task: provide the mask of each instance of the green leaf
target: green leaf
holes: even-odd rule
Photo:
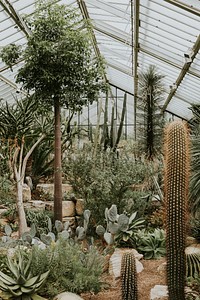
[[[31,296],[32,300],[46,300],[46,299],[36,294],[35,294]]]
[[[16,278],[18,278],[19,274],[19,272],[17,268],[9,256],[7,256],[7,262],[9,270],[11,271]]]
[[[16,284],[16,280],[15,280],[11,277],[7,275],[0,271],[0,280],[1,280],[6,284],[11,285],[12,284]]]
[[[35,283],[39,281],[40,277],[39,275],[37,276],[35,276],[31,278],[24,283],[24,287],[30,287],[35,284]]]
[[[135,212],[130,216],[129,221],[129,223],[130,225],[135,218],[137,214],[137,212]]]
[[[108,211],[108,218],[111,222],[115,222],[117,219],[117,206],[113,204],[109,210]]]

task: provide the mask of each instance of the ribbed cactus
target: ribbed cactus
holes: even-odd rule
[[[167,234],[166,238],[167,252],[167,279],[169,295],[169,300],[185,300],[185,295],[184,291],[185,285],[186,261],[185,257],[186,233],[186,214],[188,195],[189,149],[189,142],[187,126],[184,122],[179,121],[171,122],[166,129],[165,136],[165,190],[166,212],[166,226]]]
[[[121,284],[122,296],[122,300],[138,300],[137,278],[136,263],[134,254],[132,253],[134,252],[125,252],[122,257],[121,268]]]

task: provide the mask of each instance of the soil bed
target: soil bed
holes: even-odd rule
[[[157,270],[160,265],[164,262],[165,262],[165,258],[161,258],[163,259],[153,260],[141,260],[142,263],[144,267],[144,270],[140,273],[138,275],[138,287],[139,299],[137,300],[149,300],[150,298],[150,290],[156,285],[164,285],[166,284],[166,280],[165,276],[163,272],[161,273]],[[85,293],[80,296],[85,300],[111,300],[116,299],[120,300],[121,298],[120,281],[118,278],[117,280],[113,279],[113,277],[108,275],[104,275],[102,279],[104,282],[109,283],[109,288],[102,291],[95,295],[90,293]]]

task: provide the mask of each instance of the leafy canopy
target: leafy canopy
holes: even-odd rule
[[[34,91],[38,101],[41,101],[47,105],[53,105],[55,98],[59,100],[62,106],[75,110],[80,110],[83,105],[94,100],[100,91],[105,88],[105,84],[102,79],[104,70],[102,60],[97,59],[93,56],[90,38],[90,31],[86,27],[76,10],[64,5],[55,4],[52,0],[40,0],[36,5],[36,12],[28,21],[32,33],[28,38],[28,43],[23,55],[25,62],[24,66],[19,71],[16,82],[23,84],[23,88],[29,91]]]

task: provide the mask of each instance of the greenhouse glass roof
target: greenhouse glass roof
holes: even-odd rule
[[[149,65],[155,65],[160,73],[164,75],[165,94],[161,104],[161,110],[169,112],[184,119],[189,120],[192,116],[190,108],[192,103],[200,104],[200,0],[194,0],[101,0],[64,0],[56,2],[74,6],[79,9],[83,18],[90,18],[93,26],[93,44],[96,55],[101,54],[105,59],[107,65],[106,72],[106,77],[112,88],[114,98],[117,90],[119,101],[123,98],[123,93],[128,92],[128,107],[127,122],[133,123],[134,105],[138,95],[138,74],[147,69]],[[0,0],[0,48],[11,43],[26,44],[27,35],[31,34],[23,20],[23,16],[34,12],[36,0]],[[18,70],[22,66],[23,61],[18,62],[13,68],[13,72],[0,60],[0,97],[9,102],[13,101],[14,97],[23,97],[23,91],[17,94],[18,88],[14,80]],[[91,118],[96,118],[96,104],[89,107]],[[86,108],[81,117],[83,122],[87,120],[88,112]]]

